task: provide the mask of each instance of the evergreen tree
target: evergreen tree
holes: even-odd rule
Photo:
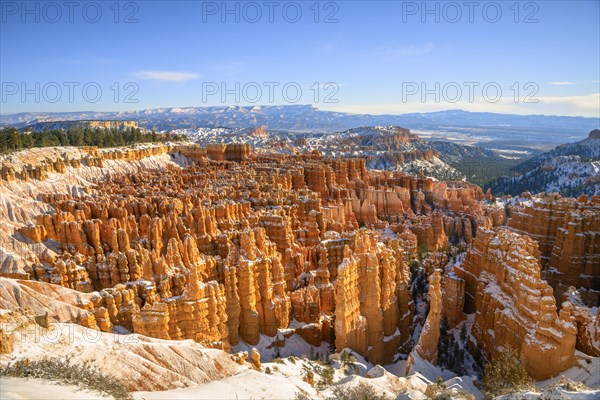
[[[485,391],[493,396],[497,396],[515,392],[521,390],[527,390],[533,387],[533,382],[521,363],[514,349],[508,347],[498,354],[495,360],[491,361],[485,366],[483,380],[483,386]]]
[[[77,127],[66,130],[51,130],[45,129],[42,131],[20,131],[13,127],[0,128],[0,152],[7,152],[36,147],[69,146],[90,146],[103,147],[120,146],[148,142],[161,142],[183,140],[183,136],[171,134],[157,134],[155,131],[144,133],[138,128],[128,128],[127,130],[109,129],[91,129],[88,127],[81,128]]]

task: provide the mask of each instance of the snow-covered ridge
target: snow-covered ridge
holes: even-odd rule
[[[185,135],[202,146],[208,143],[247,143],[257,150],[284,153],[307,153],[316,151],[325,156],[336,158],[358,157],[366,159],[368,168],[382,170],[397,170],[416,175],[422,174],[441,180],[462,180],[466,178],[465,174],[458,169],[466,160],[480,160],[482,164],[493,162],[499,159],[499,155],[492,151],[475,146],[465,145],[439,140],[434,141],[424,140],[407,129],[396,126],[362,126],[343,131],[326,133],[296,133],[287,131],[267,130],[267,134],[263,136],[252,135],[252,128],[228,128],[224,127],[185,129],[176,130],[172,133]]]
[[[553,150],[539,155],[518,165],[514,168],[515,176],[501,178],[490,185],[493,192],[516,195],[524,191],[529,191],[533,193],[548,192],[557,192],[567,196],[577,196],[581,194],[594,195],[600,195],[600,137],[592,131],[587,139],[575,143],[558,146]]]

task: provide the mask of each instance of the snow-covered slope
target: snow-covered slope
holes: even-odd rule
[[[513,169],[515,176],[503,177],[490,184],[492,191],[496,193],[517,195],[524,191],[529,191],[533,193],[546,192],[558,192],[565,196],[577,196],[582,194],[593,195],[600,195],[600,130],[595,130],[590,133],[588,138],[577,143],[562,145],[549,152],[541,154],[520,164]]]
[[[87,390],[84,390],[76,386],[70,385],[66,385],[44,380],[20,378],[12,378],[2,377],[0,380],[0,398],[4,400],[23,400],[27,399],[32,400],[96,400],[113,399],[111,397]]]
[[[481,183],[483,165],[504,165],[508,162],[499,153],[476,146],[437,140],[435,141],[423,140],[407,129],[396,126],[363,126],[343,131],[328,133],[296,133],[288,131],[276,131],[270,130],[257,135],[253,129],[243,128],[202,128],[177,130],[172,133],[185,135],[194,141],[202,145],[209,143],[247,143],[256,149],[286,153],[319,151],[322,155],[337,158],[358,157],[366,159],[368,168],[383,170],[397,170],[416,175],[422,174],[441,180],[458,180],[467,179],[475,183]],[[508,160],[514,165],[516,161]]]

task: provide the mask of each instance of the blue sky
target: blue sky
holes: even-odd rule
[[[0,47],[1,113],[30,111],[127,110],[162,107],[312,103],[322,109],[370,113],[400,113],[462,108],[466,110],[534,114],[600,116],[600,1],[580,1],[490,2],[473,2],[472,9],[463,2],[342,1],[334,2],[235,2],[153,1],[122,2],[106,1],[82,1],[71,10],[61,0],[48,7],[47,2],[16,2],[2,0]]]

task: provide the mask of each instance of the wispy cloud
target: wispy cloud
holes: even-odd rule
[[[193,73],[182,72],[172,71],[139,71],[134,74],[139,79],[160,81],[169,82],[179,82],[197,79],[200,75]]]
[[[561,105],[567,107],[574,107],[582,111],[594,112],[592,111],[598,112],[598,107],[600,104],[600,93],[595,93],[586,95],[566,96],[547,96],[539,97],[540,103]]]
[[[554,85],[574,85],[575,83],[576,82],[566,81],[555,81],[551,82],[547,82],[547,84]]]

